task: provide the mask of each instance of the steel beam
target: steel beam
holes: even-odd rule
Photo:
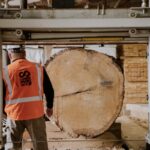
[[[98,10],[96,9],[49,9],[45,10],[35,9],[22,10],[16,9],[16,12],[21,12],[22,16],[22,18],[44,18],[42,19],[51,18],[127,18],[130,16],[128,15],[130,11],[129,9],[106,9],[105,11],[105,15],[98,14]],[[11,16],[13,16],[12,9],[12,8],[7,9],[3,8],[0,8],[0,16],[5,16],[6,11],[6,9],[8,13],[9,11],[12,13],[9,13],[8,17]],[[13,10],[15,10],[14,8]]]
[[[77,38],[92,37],[129,37],[130,35],[128,31],[117,31],[119,32],[115,31],[107,32],[103,31],[99,32],[100,31],[88,33],[86,32],[75,32],[71,33],[63,32],[57,33],[59,32],[55,33],[35,33],[31,31],[31,34],[29,30],[30,35],[30,39],[32,40],[37,39],[61,39],[65,38],[63,39],[69,38],[67,39],[71,38],[69,39],[75,38],[73,39]],[[2,40],[14,39],[14,40],[16,39],[17,41],[17,37],[15,33],[16,32],[3,32],[2,35]]]
[[[128,43],[133,44],[147,44],[147,40],[137,40],[139,41],[134,40],[118,41],[112,41],[108,40],[108,41],[101,40],[97,41],[99,40],[87,41],[81,41],[81,39],[79,40],[72,40],[72,41],[67,39],[65,40],[35,40],[31,41],[33,40],[25,41],[3,41],[3,45],[19,45],[17,44],[22,45],[82,45],[89,44],[93,45],[102,44],[130,44]]]
[[[52,18],[50,19],[57,18],[94,18],[127,18],[134,17],[130,15],[131,11],[133,13],[134,11],[137,15],[138,13],[138,17],[142,16],[143,17],[150,17],[150,9],[149,7],[143,8],[139,7],[131,7],[133,8],[125,9],[107,9],[105,10],[105,14],[99,14],[98,10],[96,9],[49,9],[45,10],[35,9],[25,9],[23,10],[15,8],[0,8],[0,16],[3,18],[10,18],[14,17],[14,13],[19,12],[22,14],[22,18],[27,18],[25,19],[32,18],[36,18],[40,19],[41,18],[45,19]],[[144,8],[145,9],[146,9],[146,13],[144,16],[142,12]],[[6,12],[7,10],[7,14],[6,16]]]
[[[70,39],[73,38],[77,38],[92,37],[111,37],[109,36],[114,37],[128,37],[129,35],[129,33],[127,32],[118,32],[114,33],[116,32],[106,33],[103,32],[99,33],[31,33],[31,39],[58,39],[62,38],[61,39],[66,38]]]
[[[129,18],[129,15],[131,10],[129,9],[106,9],[104,15],[100,14],[98,14],[98,10],[96,9],[50,9],[48,10],[21,10],[21,11],[23,18],[44,18],[42,19],[51,18]],[[150,11],[148,8],[146,13],[150,15]],[[140,13],[140,10],[136,10],[137,13]]]
[[[44,29],[42,30],[51,29],[83,29],[88,28],[88,29],[107,28],[148,28],[149,30],[150,26],[150,19],[144,18],[133,18],[135,19],[130,18],[126,18],[120,19],[122,18],[115,19],[111,19],[105,18],[107,19],[0,19],[0,28],[3,29]]]

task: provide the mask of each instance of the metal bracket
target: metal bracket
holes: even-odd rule
[[[98,8],[98,10],[97,14],[100,15],[104,15],[105,13],[105,5],[101,2],[99,2],[98,5],[97,10]],[[101,13],[100,10],[100,4],[101,6]]]
[[[150,30],[142,29],[131,28],[130,30],[129,28],[129,33],[130,37],[149,37],[150,33]]]
[[[130,36],[132,36],[137,34],[137,30],[134,28],[130,29],[129,28],[129,32]]]
[[[31,33],[30,32],[26,32],[20,29],[16,29],[15,32],[15,36],[16,34],[17,39],[28,40],[26,39],[31,39]]]
[[[19,37],[21,39],[23,36],[23,31],[20,29],[16,29],[15,33],[18,39]]]
[[[14,14],[14,18],[19,19],[21,19],[23,17],[21,12],[17,12]]]
[[[129,17],[133,18],[144,17],[150,17],[150,7],[132,7],[130,8]]]

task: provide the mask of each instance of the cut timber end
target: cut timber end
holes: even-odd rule
[[[119,114],[122,106],[123,98],[123,77],[122,73],[119,68],[114,62],[111,58],[101,53],[95,52],[96,51],[87,50],[80,48],[75,49],[68,49],[59,53],[53,57],[53,59],[48,63],[46,68],[53,85],[55,93],[54,113],[60,126],[72,136],[75,137],[80,135],[84,135],[89,137],[93,137],[98,135],[102,133],[108,129],[112,124],[115,120]]]

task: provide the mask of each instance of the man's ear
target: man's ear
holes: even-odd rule
[[[8,51],[8,56],[11,61],[12,58],[10,51],[9,53]]]

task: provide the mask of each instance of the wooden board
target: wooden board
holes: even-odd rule
[[[129,103],[127,104],[131,103],[133,104],[140,103],[138,104],[143,103],[147,103],[148,87],[148,83],[146,82],[125,82],[125,90],[124,103]]]
[[[147,59],[143,57],[136,57],[132,58],[126,58],[124,61],[124,69],[125,81],[136,82],[143,82],[145,81],[146,83],[147,79]]]
[[[50,60],[46,67],[48,73],[53,85],[55,93],[55,98],[54,111],[57,122],[61,128],[65,130],[74,137],[81,135],[92,137],[96,136],[102,133],[108,129],[112,124],[119,114],[122,106],[123,98],[123,76],[120,70],[111,58],[101,53],[89,50],[79,49],[68,49],[64,51],[57,54],[54,58]]]
[[[140,57],[145,57],[147,54],[147,44],[125,44],[123,45],[122,46],[122,50],[121,48],[122,54],[123,56],[127,57],[131,57],[135,56]]]

